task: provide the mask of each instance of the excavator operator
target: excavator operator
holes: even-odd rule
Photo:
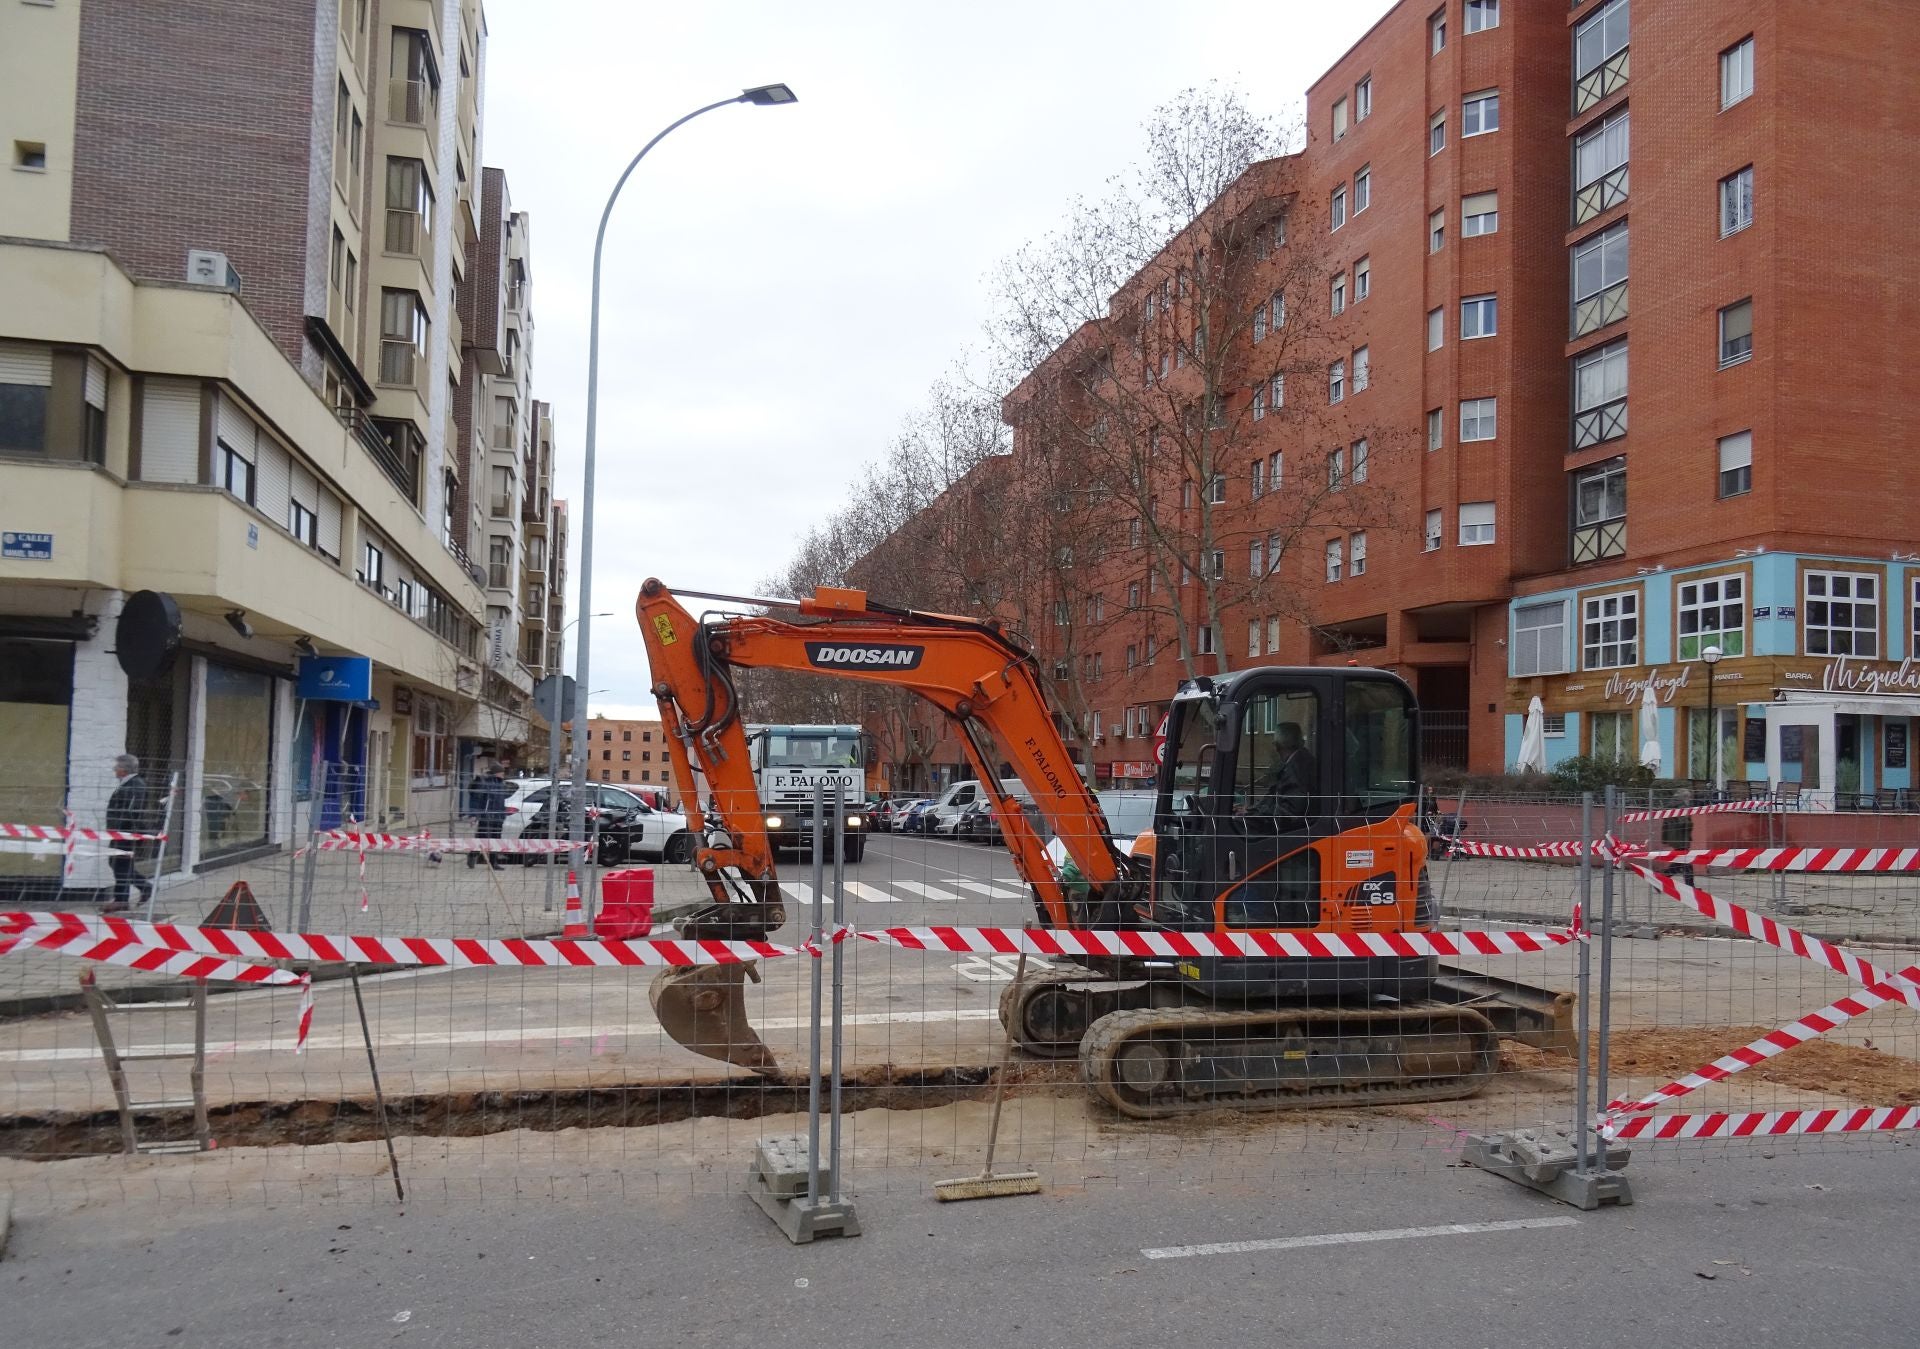
[[[1261,780],[1259,792],[1249,810],[1249,814],[1267,817],[1282,824],[1305,820],[1311,815],[1313,799],[1319,794],[1320,780],[1317,759],[1306,746],[1301,727],[1296,723],[1282,721],[1275,729],[1276,761]]]

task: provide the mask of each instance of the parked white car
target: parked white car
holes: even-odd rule
[[[967,780],[952,784],[925,809],[920,821],[921,832],[947,836],[957,836],[961,820],[967,809],[985,796],[977,780]],[[1002,792],[1024,801],[1030,798],[1025,786],[1016,778],[1001,779]]]
[[[590,808],[605,812],[600,821],[602,866],[616,864],[631,856],[657,858],[673,864],[691,859],[694,843],[683,814],[656,809],[638,794],[609,784],[589,782],[587,789]],[[509,814],[503,828],[503,838],[548,838],[547,808],[552,798],[551,782],[527,780],[532,785],[524,794],[517,792],[508,800]],[[568,787],[562,784],[563,799]]]

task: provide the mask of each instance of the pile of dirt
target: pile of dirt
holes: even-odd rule
[[[1817,1038],[1743,1071],[1743,1078],[1834,1096],[1866,1105],[1906,1105],[1920,1103],[1920,1061],[1870,1048],[1832,1043]],[[1760,1025],[1680,1028],[1628,1028],[1615,1031],[1611,1038],[1609,1071],[1614,1077],[1674,1080],[1760,1038],[1771,1028]],[[1568,1058],[1509,1043],[1502,1046],[1502,1072],[1564,1071],[1572,1065]]]

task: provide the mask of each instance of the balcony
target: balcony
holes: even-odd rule
[[[497,493],[491,495],[489,516],[493,519],[510,519],[511,515],[513,502],[510,494],[501,494]]]
[[[1626,318],[1629,312],[1627,281],[1623,280],[1586,298],[1576,300],[1573,308],[1571,336],[1576,339]]]
[[[1575,565],[1586,564],[1624,555],[1626,548],[1626,519],[1621,517],[1575,527],[1572,537],[1571,561]]]
[[[1627,200],[1629,188],[1628,164],[1623,163],[1576,191],[1573,208],[1573,226],[1578,226],[1602,214]]]
[[[423,80],[393,79],[389,87],[389,119],[394,122],[409,125],[424,126],[435,109],[438,91],[431,82]]]
[[[388,207],[386,213],[384,247],[390,253],[420,257],[424,260],[428,257],[431,234],[421,213],[413,210]]]
[[[1629,48],[1623,47],[1617,52],[1576,80],[1574,88],[1573,112],[1576,116],[1599,103],[1627,85],[1629,74]]]
[[[415,443],[410,424],[401,422],[380,423],[367,416],[359,407],[350,405],[337,408],[336,413],[341,422],[351,430],[369,454],[413,505],[420,505],[420,446]],[[399,447],[393,441],[397,439],[403,442]]]
[[[1623,397],[1576,413],[1572,425],[1572,451],[1579,452],[1624,436],[1628,429],[1628,399]]]

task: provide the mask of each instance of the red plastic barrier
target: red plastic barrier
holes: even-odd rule
[[[652,868],[628,868],[605,873],[601,879],[601,903],[593,924],[594,935],[602,939],[625,940],[645,938],[651,930],[654,904],[654,874]]]

